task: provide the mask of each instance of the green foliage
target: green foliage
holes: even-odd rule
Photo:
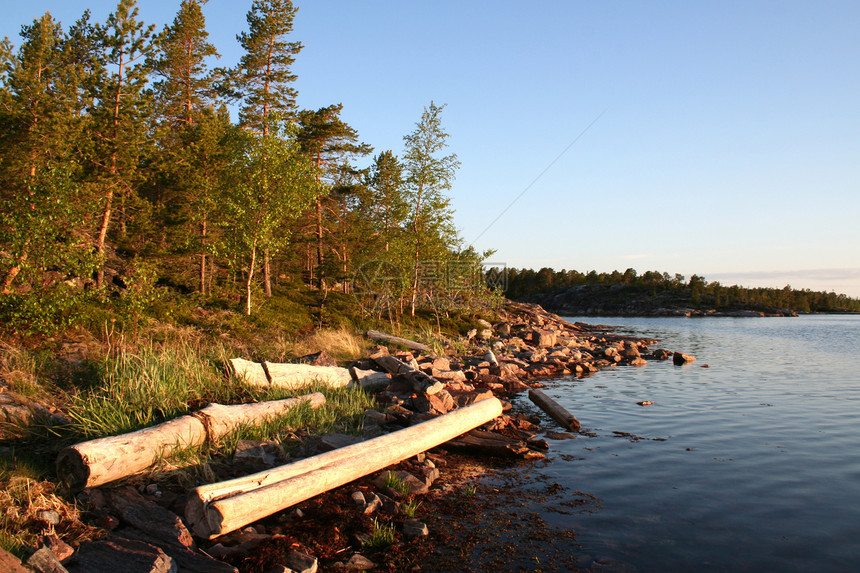
[[[418,510],[423,503],[413,498],[408,500],[401,505],[401,510],[405,517],[410,518],[414,518]]]
[[[388,488],[405,496],[409,495],[410,491],[409,484],[392,472],[387,472],[383,479],[383,485]]]

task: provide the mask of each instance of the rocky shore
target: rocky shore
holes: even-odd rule
[[[88,488],[76,495],[74,509],[44,510],[33,527],[43,527],[41,543],[23,563],[0,549],[0,570],[9,571],[113,573],[121,562],[123,572],[243,572],[276,573],[342,570],[468,570],[461,558],[476,540],[455,524],[468,521],[462,511],[487,511],[501,500],[485,497],[483,510],[476,485],[480,476],[493,467],[532,463],[543,458],[550,447],[548,440],[575,437],[547,418],[517,412],[509,400],[519,394],[542,386],[541,380],[566,376],[586,376],[605,368],[645,365],[648,360],[671,360],[680,365],[695,359],[682,353],[650,348],[658,341],[619,336],[606,327],[568,322],[534,304],[508,302],[494,325],[480,320],[464,339],[448,346],[444,354],[404,349],[403,345],[372,345],[366,357],[349,366],[363,372],[372,371],[378,407],[365,413],[363,435],[294,436],[300,445],[287,455],[277,442],[239,441],[229,475],[211,476],[216,480],[252,473],[395,431],[491,397],[503,400],[503,416],[442,445],[212,540],[194,538],[184,520],[186,491],[163,486],[157,475],[139,476],[116,485]],[[431,392],[422,391],[408,374],[391,375],[383,366],[390,356],[432,380],[436,388]],[[15,403],[5,416],[24,420],[27,404]],[[482,556],[490,563],[495,556]]]

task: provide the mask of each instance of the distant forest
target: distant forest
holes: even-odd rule
[[[286,290],[322,293],[355,291],[356,276],[378,311],[380,299],[388,314],[412,314],[452,282],[438,270],[473,273],[480,284],[480,254],[464,247],[453,224],[453,212],[448,195],[459,165],[456,154],[446,152],[448,136],[441,122],[444,106],[429,102],[403,140],[403,149],[374,151],[342,117],[340,102],[318,109],[299,109],[292,65],[304,46],[290,37],[297,8],[288,0],[249,0],[246,31],[236,37],[244,55],[234,67],[212,67],[219,49],[208,41],[204,15],[205,0],[183,0],[174,21],[160,30],[139,20],[136,0],[122,0],[104,22],[93,22],[88,11],[67,27],[47,13],[24,25],[17,43],[6,37],[0,47],[0,322],[45,331],[75,316],[77,303],[85,302],[140,309],[165,292],[178,296],[194,295],[194,304],[232,305],[250,316],[262,302]]]
[[[662,306],[725,310],[749,309],[767,311],[777,309],[785,309],[801,312],[839,313],[844,312],[860,312],[860,300],[841,294],[794,289],[789,286],[782,288],[747,288],[735,285],[725,286],[717,282],[709,282],[703,277],[694,274],[688,280],[682,275],[648,271],[642,274],[631,268],[623,272],[601,273],[594,271],[583,273],[573,270],[556,271],[548,267],[538,270],[509,268],[505,272],[506,296],[516,300],[530,300],[542,302],[548,305],[572,305],[574,298],[591,298],[591,301],[576,301],[594,306],[610,306],[616,310],[627,308],[633,311],[642,311]]]

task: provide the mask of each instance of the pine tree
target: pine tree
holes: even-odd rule
[[[101,215],[95,238],[95,250],[104,259],[107,237],[118,201],[122,225],[126,223],[128,203],[136,199],[134,192],[139,182],[138,169],[146,135],[146,120],[150,112],[150,96],[146,88],[148,72],[145,59],[151,47],[150,40],[154,26],[146,26],[138,20],[137,0],[120,0],[114,13],[110,14],[105,25],[96,27],[99,48],[106,67],[95,82],[93,104],[90,113],[93,118],[93,129],[97,143],[93,158],[98,170],[98,183],[101,189]],[[100,287],[104,281],[104,267],[96,273],[96,283]]]
[[[325,235],[333,233],[325,222],[326,214],[333,216],[335,223],[344,221],[344,209],[338,209],[351,186],[349,180],[345,181],[343,176],[349,172],[348,163],[350,157],[368,155],[373,150],[369,145],[358,142],[358,132],[340,119],[343,104],[335,104],[315,111],[303,110],[298,115],[298,141],[304,153],[313,161],[317,168],[317,180],[326,182],[331,192],[318,196],[315,206],[314,222],[316,245],[316,266],[318,270],[318,286],[325,291],[324,262],[326,247]],[[332,251],[340,250],[341,263],[346,265],[347,255],[345,245],[341,244],[338,248],[333,246]],[[308,269],[313,279],[313,265],[309,262]]]
[[[431,101],[430,106],[425,108],[415,130],[404,138],[405,148],[403,161],[406,175],[406,193],[411,210],[409,223],[413,250],[412,287],[410,311],[413,316],[417,305],[423,262],[437,266],[442,265],[447,258],[449,249],[458,241],[453,224],[453,213],[449,198],[443,193],[451,188],[459,163],[456,154],[439,156],[447,145],[448,134],[443,130],[440,115],[445,106],[438,107]]]
[[[208,69],[207,60],[219,54],[209,41],[201,6],[206,0],[184,0],[172,24],[165,27],[155,40],[156,49],[149,61],[153,74],[161,79],[155,83],[156,130],[160,151],[155,167],[159,175],[158,183],[151,185],[150,195],[159,210],[159,219],[165,232],[174,230],[177,235],[167,242],[179,251],[192,251],[199,260],[199,291],[205,294],[207,287],[207,241],[209,237],[209,214],[214,204],[213,194],[228,154],[219,149],[219,143],[231,128],[229,118],[214,111],[216,75]]]
[[[245,52],[234,74],[233,80],[242,99],[239,116],[242,127],[268,135],[273,120],[290,118],[295,113],[297,91],[291,85],[297,78],[291,71],[291,67],[302,46],[300,42],[288,42],[284,38],[292,32],[294,15],[297,11],[290,0],[255,0],[247,16],[249,30],[238,35],[237,39]]]

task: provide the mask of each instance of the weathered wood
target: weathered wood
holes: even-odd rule
[[[409,382],[415,392],[429,394],[434,394],[440,392],[444,387],[443,383],[435,379],[424,372],[415,368],[408,364],[392,356],[380,356],[373,359],[378,365],[393,375],[400,375]]]
[[[269,380],[262,364],[250,361],[240,358],[234,358],[229,360],[233,373],[237,378],[242,379],[248,384],[255,386],[268,387]]]
[[[390,335],[374,330],[368,330],[366,334],[367,337],[375,341],[383,342],[392,344],[396,344],[415,350],[423,352],[430,352],[431,348],[427,345],[403,338]]]
[[[82,542],[79,549],[66,566],[70,573],[115,573],[119,571],[126,573],[176,573],[178,569],[176,562],[161,549],[147,543],[114,536],[106,539]]]
[[[189,493],[186,508],[186,520],[196,535],[206,538],[212,538],[234,530],[324,492],[340,486],[430,449],[501,415],[503,406],[497,398],[491,398],[405,429],[254,475],[196,488]]]
[[[305,364],[297,364],[264,362],[263,366],[269,377],[269,386],[286,389],[297,389],[305,387],[315,382],[323,383],[327,386],[337,388],[346,386],[353,380],[347,368],[333,366],[320,366]]]
[[[529,389],[529,399],[543,410],[562,426],[567,429],[573,431],[578,431],[581,426],[577,418],[542,391],[538,389]]]
[[[189,447],[199,446],[209,441],[216,441],[241,424],[258,423],[262,420],[281,414],[303,402],[309,402],[313,408],[325,403],[325,397],[318,392],[300,397],[276,401],[228,406],[213,404],[197,412],[148,428],[129,433],[92,440],[63,449],[57,458],[57,471],[59,478],[75,491],[104,484],[143,471],[161,459]]]
[[[188,549],[194,549],[194,542],[192,536],[179,517],[174,513],[152,501],[145,498],[132,487],[113,489],[109,497],[110,506],[118,513],[122,521],[142,531],[148,535],[158,540],[159,544],[177,545]]]
[[[68,573],[67,569],[63,566],[57,557],[47,547],[42,547],[27,559],[27,566],[38,573]],[[1,570],[7,571],[5,568]]]

